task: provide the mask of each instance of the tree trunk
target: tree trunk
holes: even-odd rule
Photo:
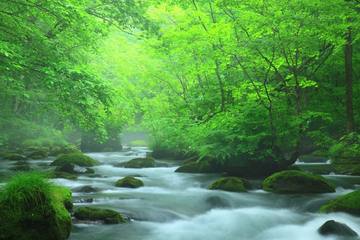
[[[353,86],[352,71],[352,32],[351,28],[348,28],[348,30],[346,34],[345,57],[345,74],[346,96],[346,104],[347,126],[347,131],[352,133],[355,129],[354,117],[353,108],[353,89],[352,84]]]

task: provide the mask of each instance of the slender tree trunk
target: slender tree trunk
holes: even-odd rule
[[[352,133],[355,129],[354,117],[353,106],[353,92],[352,65],[352,31],[349,27],[346,35],[345,56],[345,74],[346,96],[346,104],[347,126],[347,131]]]

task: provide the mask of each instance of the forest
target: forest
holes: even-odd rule
[[[290,235],[295,240],[360,239],[360,0],[56,0],[0,0],[0,240],[122,240],[203,240],[288,240]]]

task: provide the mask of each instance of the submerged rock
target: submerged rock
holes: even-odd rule
[[[355,191],[342,196],[338,197],[335,199],[330,201],[324,205],[320,208],[320,212],[326,213],[335,212],[344,212],[355,215],[360,215],[360,190]]]
[[[224,177],[226,178],[221,178],[212,183],[209,187],[209,189],[214,190],[220,190],[234,192],[246,192],[246,185],[245,180],[242,179],[237,177]]]
[[[131,168],[151,168],[155,167],[155,159],[150,157],[145,157],[147,158],[136,158],[124,163],[123,163],[116,165],[120,167]]]
[[[71,154],[66,154],[59,156],[56,160],[51,163],[52,166],[63,166],[69,164],[77,165],[83,167],[90,167],[99,164],[99,162],[86,155],[82,153],[69,153]]]
[[[116,182],[115,185],[116,187],[133,188],[138,188],[144,186],[144,183],[140,180],[133,177],[128,176],[126,177],[121,179]]]
[[[226,208],[231,206],[229,202],[225,199],[221,197],[217,196],[210,196],[204,201],[212,208]]]
[[[318,230],[318,231],[320,234],[325,236],[330,235],[334,235],[346,237],[355,237],[359,235],[347,225],[333,220],[329,220],[321,226]]]
[[[100,190],[97,188],[95,188],[89,185],[84,186],[78,187],[73,189],[74,192],[79,192],[88,193],[97,192]]]
[[[126,221],[124,217],[119,213],[113,210],[90,207],[80,207],[75,210],[74,215],[76,219],[86,221],[100,221],[106,224],[112,224],[125,223]]]
[[[74,203],[93,203],[94,199],[92,198],[83,198],[75,200],[74,199]]]
[[[286,171],[278,172],[265,179],[263,183],[263,190],[271,192],[288,194],[295,193],[320,193],[335,192],[335,188],[330,184],[326,181],[326,179],[321,176],[305,172],[293,170],[288,170]]]

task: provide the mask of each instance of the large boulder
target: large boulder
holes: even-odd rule
[[[138,188],[144,186],[144,183],[140,180],[136,178],[129,176],[126,177],[121,179],[116,182],[115,185],[116,187],[133,188]]]
[[[335,235],[345,237],[357,237],[358,235],[357,233],[348,226],[347,225],[333,220],[329,220],[321,226],[318,230],[318,232],[322,235],[326,236],[331,235]]]
[[[324,178],[320,176],[305,172],[293,170],[288,170],[286,171],[278,172],[265,179],[263,183],[263,189],[270,192],[289,194],[296,193],[322,193],[335,192],[335,188],[330,184]]]
[[[124,163],[119,164],[118,166],[128,168],[151,168],[155,167],[155,162],[154,158],[150,157],[145,157],[147,158],[136,158]]]
[[[64,240],[69,237],[71,229],[71,217],[69,211],[72,207],[71,198],[71,192],[65,188],[52,185],[48,182],[41,175],[33,174],[22,174],[15,177],[6,185],[0,196],[0,239],[27,240],[31,239],[44,240]]]
[[[273,158],[269,157],[254,157],[250,155],[246,155],[235,157],[229,158],[224,164],[223,171],[233,176],[238,176],[248,178],[259,178],[268,176],[276,172],[281,170],[281,167],[278,161]]]
[[[94,166],[98,164],[98,161],[97,161],[86,155],[82,153],[72,153],[68,154],[64,154],[59,156],[56,160],[51,163],[52,166],[62,166],[67,164],[71,164],[76,165],[83,167],[89,167]]]
[[[76,209],[75,208],[74,214],[75,218],[79,220],[86,221],[99,221],[106,224],[112,224],[125,223],[126,221],[124,217],[119,213],[113,210],[90,207],[80,207]]]
[[[234,192],[246,192],[246,181],[240,178],[236,177],[223,177],[225,178],[221,178],[212,183],[209,187],[209,189],[214,190],[220,190]]]
[[[326,213],[335,212],[345,212],[351,214],[360,216],[360,190],[356,190],[358,191],[355,191],[339,197],[335,199],[330,201],[324,205],[320,208],[320,212]]]

